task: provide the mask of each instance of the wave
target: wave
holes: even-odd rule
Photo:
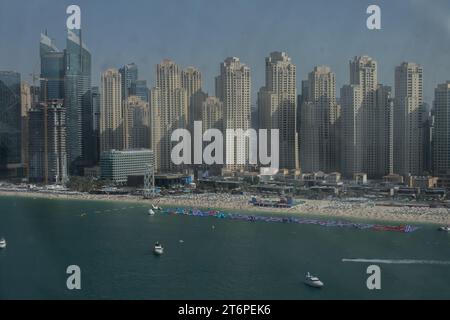
[[[425,260],[402,259],[394,260],[396,259],[394,259],[342,259],[342,262],[364,263],[386,264],[394,264],[409,265],[413,264],[420,265],[443,265],[450,266],[450,261]]]

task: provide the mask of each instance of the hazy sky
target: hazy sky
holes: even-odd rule
[[[14,70],[22,73],[24,79],[29,80],[28,74],[39,71],[38,45],[40,32],[46,29],[62,50],[65,46],[66,7],[71,4],[78,4],[82,11],[82,27],[85,41],[93,56],[93,84],[98,84],[101,72],[110,67],[117,67],[134,61],[139,65],[140,78],[147,79],[151,87],[154,81],[155,65],[165,58],[170,58],[184,67],[191,65],[198,67],[203,73],[205,90],[214,95],[214,77],[219,73],[219,64],[226,56],[236,56],[251,67],[252,75],[253,97],[264,83],[264,59],[272,51],[287,51],[298,68],[298,80],[305,79],[315,65],[329,64],[337,75],[337,90],[349,80],[348,62],[353,56],[367,54],[375,58],[379,64],[379,81],[387,85],[393,85],[394,67],[404,61],[418,62],[424,66],[426,97],[427,102],[431,102],[436,84],[450,79],[450,0],[371,0],[276,0],[85,0],[77,1],[55,0],[0,0],[0,70]],[[366,28],[366,10],[369,4],[379,4],[382,10],[382,31],[371,31]]]

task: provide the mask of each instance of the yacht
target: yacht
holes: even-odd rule
[[[164,252],[164,250],[162,246],[158,241],[155,245],[154,250],[154,254],[159,256],[160,254],[161,256]]]
[[[0,238],[0,249],[2,249],[6,248],[6,244],[7,246],[6,241],[3,237],[1,240]]]
[[[324,286],[323,282],[321,282],[319,278],[312,275],[308,272],[305,279],[304,283],[309,286],[312,287],[317,288],[321,288]]]
[[[442,226],[444,227],[440,227],[439,230],[440,231],[450,232],[450,226]]]

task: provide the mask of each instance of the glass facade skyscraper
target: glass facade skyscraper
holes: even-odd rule
[[[126,65],[119,69],[119,73],[121,74],[122,84],[122,100],[125,101],[128,99],[128,96],[137,94],[134,91],[136,87],[136,82],[138,79],[138,68],[136,64],[135,63],[131,63]]]
[[[140,98],[141,100],[145,102],[149,102],[149,89],[147,85],[147,81],[145,80],[137,80],[133,86],[133,88],[132,90],[136,96]]]
[[[93,113],[91,91],[91,55],[87,47],[82,41],[82,34],[81,30],[69,30],[67,39],[66,58],[65,91],[66,118],[67,132],[67,149],[69,169],[71,174],[80,174],[82,167],[91,165],[95,154],[94,149],[95,140],[93,126]]]
[[[43,101],[64,99],[64,89],[65,65],[65,54],[56,47],[51,38],[50,38],[45,34],[41,34],[40,47],[41,75],[41,100]]]
[[[21,163],[21,78],[20,73],[8,71],[0,71],[0,173],[7,169],[8,165]]]

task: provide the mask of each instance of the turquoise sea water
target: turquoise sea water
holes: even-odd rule
[[[420,230],[410,234],[334,228],[305,225],[236,221],[194,217],[157,215],[151,218],[147,213],[148,207],[137,204],[110,202],[73,201],[0,197],[0,236],[7,239],[8,247],[0,252],[0,299],[267,299],[450,299],[450,265],[425,265],[423,260],[450,261],[450,234],[436,232],[437,226],[422,225]],[[366,286],[366,269],[372,263],[343,263],[344,258],[416,260],[409,264],[380,264],[382,289],[378,291],[369,291]],[[69,291],[66,287],[66,268],[70,265],[79,265],[82,272],[82,291]],[[320,291],[302,285],[304,274],[309,271],[320,276],[327,286]],[[165,254],[159,258],[151,254],[155,241],[161,241],[165,248]]]

